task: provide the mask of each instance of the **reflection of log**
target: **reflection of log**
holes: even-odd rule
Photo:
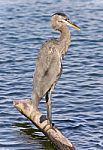
[[[31,120],[34,125],[38,128],[47,136],[48,136],[48,137],[55,146],[56,149],[59,150],[75,150],[75,149],[71,142],[63,136],[61,132],[56,128],[54,126],[53,130],[48,123],[45,115],[44,115],[39,111],[34,110],[33,105],[32,107],[32,102],[29,100],[17,100],[13,102],[14,106],[25,116],[30,120]]]

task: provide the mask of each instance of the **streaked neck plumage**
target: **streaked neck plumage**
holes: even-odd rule
[[[66,51],[67,52],[69,45],[70,47],[71,38],[70,31],[67,26],[63,26],[65,25],[62,26],[57,30],[60,31],[61,34],[60,35],[59,42],[61,46],[61,50],[60,50],[62,55],[65,55]]]

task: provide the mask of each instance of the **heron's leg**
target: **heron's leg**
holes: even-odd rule
[[[52,118],[51,105],[51,97],[49,92],[47,92],[46,95],[46,99],[47,111],[47,117],[49,121],[50,125],[52,125]]]
[[[54,88],[54,86],[52,86],[52,88],[46,93],[46,97],[47,111],[47,117],[51,126],[52,126],[52,113],[51,100],[51,95],[52,91]]]

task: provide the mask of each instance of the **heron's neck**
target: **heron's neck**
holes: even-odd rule
[[[70,41],[71,37],[70,39],[70,32],[67,26],[63,26],[59,28],[60,33],[61,32],[59,40],[61,47],[61,53],[64,55],[67,51],[70,44],[71,39]]]

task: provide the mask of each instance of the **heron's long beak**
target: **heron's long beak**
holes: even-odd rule
[[[63,22],[69,26],[70,26],[78,30],[80,30],[80,28],[78,26],[71,22],[70,21],[69,19],[65,20],[62,20]]]

